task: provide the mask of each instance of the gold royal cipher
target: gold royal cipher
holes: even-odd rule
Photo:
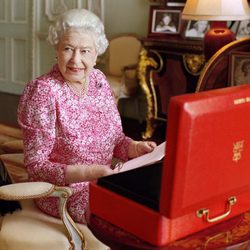
[[[234,143],[233,144],[233,158],[232,158],[234,162],[235,160],[236,164],[241,158],[242,157],[242,153],[244,145],[244,140],[240,140],[242,141],[238,141]]]

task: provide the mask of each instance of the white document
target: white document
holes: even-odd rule
[[[163,142],[155,148],[154,149],[152,152],[145,154],[141,156],[128,161],[124,163],[123,164],[122,168],[120,169],[119,173],[127,171],[134,169],[152,164],[162,160],[165,155],[165,150],[166,142]]]

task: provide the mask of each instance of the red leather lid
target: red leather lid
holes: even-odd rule
[[[160,213],[170,218],[174,218],[197,210],[204,207],[208,207],[213,204],[220,203],[224,204],[228,197],[250,190],[250,85],[240,85],[242,86],[232,87],[202,92],[195,94],[189,94],[173,97],[170,102],[168,121],[166,155],[163,170],[162,179],[160,207]]]

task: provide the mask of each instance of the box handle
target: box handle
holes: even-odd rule
[[[200,218],[204,216],[204,218],[207,222],[211,223],[216,222],[223,219],[229,215],[231,211],[231,207],[237,202],[237,200],[235,196],[231,196],[233,197],[228,198],[227,203],[227,211],[223,214],[213,218],[209,218],[209,209],[204,209],[197,210],[196,215]]]

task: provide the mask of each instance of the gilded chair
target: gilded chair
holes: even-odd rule
[[[105,250],[109,248],[97,239],[88,228],[86,225],[75,223],[68,214],[66,207],[67,200],[71,194],[71,190],[67,187],[60,187],[44,182],[27,182],[27,175],[23,160],[23,153],[17,154],[4,154],[0,156],[1,162],[4,166],[13,184],[0,186],[0,199],[1,203],[14,200],[19,201],[21,206],[21,210],[18,209],[12,213],[4,213],[1,206],[2,217],[0,214],[0,249],[3,250],[62,250],[66,249],[77,250],[89,249],[92,250]],[[59,197],[60,203],[60,209],[61,219],[52,217],[41,212],[34,204],[33,199],[52,196]],[[3,179],[4,169],[0,171]]]
[[[120,98],[125,98],[131,96],[135,93],[138,86],[137,73],[137,66],[139,57],[139,53],[141,48],[141,43],[139,39],[136,35],[132,34],[121,34],[114,37],[109,40],[109,46],[107,52],[104,57],[103,61],[104,65],[104,71],[114,93],[117,103]]]
[[[145,139],[153,138],[154,133],[156,129],[156,123],[162,123],[163,121],[164,127],[165,131],[165,125],[166,119],[158,115],[158,111],[161,103],[158,93],[159,93],[159,88],[157,92],[157,85],[158,84],[154,84],[153,74],[161,71],[163,67],[164,62],[161,56],[157,51],[153,50],[149,52],[143,47],[139,55],[138,74],[139,82],[142,89],[145,95],[146,99],[147,109],[146,122],[146,126],[145,130],[142,134],[142,138]],[[165,139],[165,136],[161,137]]]

